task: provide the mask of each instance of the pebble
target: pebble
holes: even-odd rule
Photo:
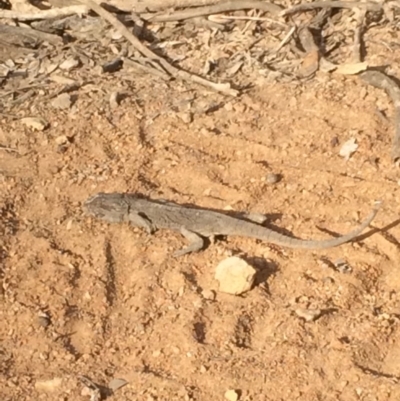
[[[227,390],[224,395],[224,398],[229,401],[237,401],[239,398],[239,396],[236,390],[234,390],[230,389],[232,390]]]
[[[265,178],[266,183],[273,185],[274,184],[278,183],[280,181],[281,177],[279,174],[272,173],[268,173]]]
[[[193,120],[193,116],[191,112],[186,111],[184,112],[180,112],[176,113],[176,116],[181,119],[184,123],[191,123]]]
[[[108,385],[109,389],[110,389],[114,392],[120,388],[128,384],[128,382],[124,379],[115,378],[110,381]]]
[[[118,58],[116,59],[115,59],[105,63],[101,66],[103,74],[104,73],[113,73],[119,71],[123,66],[123,60],[119,58]]]
[[[55,142],[57,145],[61,145],[65,144],[69,142],[68,137],[66,135],[63,135],[59,136],[55,138]]]
[[[204,289],[201,294],[204,299],[214,301],[216,297],[216,295],[215,291],[211,290]]]
[[[37,319],[39,325],[45,328],[49,326],[51,324],[51,320],[49,315],[47,313],[43,312],[39,312],[39,315]]]
[[[49,326],[50,324],[51,323],[49,318],[44,316],[39,316],[37,320],[38,320],[38,323],[40,326],[45,328]]]
[[[319,309],[306,309],[298,308],[300,309],[296,309],[295,312],[299,317],[303,318],[306,322],[314,321],[320,317],[322,313],[323,312]]]
[[[46,129],[49,125],[47,121],[42,118],[38,117],[25,117],[27,118],[22,118],[20,121],[25,125],[28,127],[38,131],[42,131]]]
[[[71,96],[67,93],[63,93],[56,97],[51,103],[52,106],[57,109],[68,109],[70,108],[72,103]]]
[[[339,152],[339,155],[343,157],[346,161],[350,159],[351,155],[357,150],[359,146],[356,142],[357,142],[355,138],[351,138],[343,144]]]
[[[110,107],[113,109],[117,108],[119,106],[121,99],[121,94],[118,92],[115,92],[111,93],[109,101]]]
[[[239,295],[250,290],[254,282],[256,270],[244,260],[238,257],[229,257],[218,264],[215,274],[215,278],[219,283],[219,291],[230,294]]]
[[[343,258],[339,258],[341,259],[338,259],[333,262],[338,272],[343,273],[343,274],[350,273],[352,272],[352,268],[348,264]]]
[[[339,140],[337,136],[333,137],[332,137],[330,141],[330,143],[331,147],[335,147],[339,145]]]

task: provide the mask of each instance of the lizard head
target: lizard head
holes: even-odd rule
[[[128,214],[129,208],[127,204],[124,199],[124,195],[115,193],[98,193],[85,201],[83,205],[83,210],[85,214],[91,216],[110,222],[119,222],[123,221]]]

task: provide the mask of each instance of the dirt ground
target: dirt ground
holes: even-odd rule
[[[121,73],[98,77],[78,91],[76,101],[67,111],[53,109],[47,90],[38,90],[32,100],[13,110],[17,117],[0,116],[1,229],[0,266],[0,390],[3,400],[90,400],[90,396],[79,377],[83,374],[103,387],[116,377],[129,382],[108,398],[118,400],[223,400],[226,390],[236,390],[241,400],[320,400],[371,401],[400,399],[400,284],[399,171],[390,158],[393,105],[384,92],[366,86],[356,77],[322,73],[307,81],[273,82],[263,76],[253,67],[243,67],[239,78],[254,85],[241,97],[232,99],[189,84],[167,83],[153,77],[129,77]],[[384,200],[383,208],[361,241],[322,251],[290,250],[256,240],[234,237],[220,239],[201,252],[176,259],[171,255],[186,242],[177,232],[160,231],[151,236],[126,224],[110,225],[82,215],[81,203],[97,192],[132,192],[206,207],[265,213],[272,228],[303,238],[321,239],[349,231],[369,214],[375,200]],[[221,293],[213,276],[218,262],[231,255],[243,256],[260,272],[254,289],[238,297]],[[378,43],[367,49],[375,65],[391,65],[391,73],[400,78],[399,54]],[[39,116],[50,123],[47,130],[36,131],[21,123],[21,117]],[[342,144],[354,137],[360,146],[348,161],[338,154]],[[299,308],[324,310],[318,320],[306,322],[294,312]],[[107,100],[114,89],[127,94],[118,107],[112,109]],[[348,264],[345,271],[331,267],[340,258]],[[281,176],[279,183],[269,183],[270,172]],[[78,73],[87,74],[91,68],[83,66]]]

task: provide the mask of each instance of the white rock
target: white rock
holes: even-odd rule
[[[232,390],[227,390],[224,395],[224,398],[229,401],[237,401],[239,399],[239,395],[238,395],[237,391],[230,389]]]
[[[320,317],[322,313],[323,312],[319,309],[307,309],[299,308],[295,310],[295,313],[300,317],[304,319],[308,322],[314,321]]]
[[[55,138],[55,142],[57,145],[61,145],[67,143],[68,143],[68,137],[66,135],[63,135],[59,136]]]
[[[245,261],[238,257],[229,257],[218,264],[216,269],[215,278],[219,283],[219,291],[235,295],[238,295],[250,290],[254,282],[256,270]]]
[[[349,159],[354,152],[358,149],[358,145],[355,138],[351,138],[343,144],[339,152],[340,156],[344,157],[345,160],[349,160]]]

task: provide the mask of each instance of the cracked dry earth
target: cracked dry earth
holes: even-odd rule
[[[2,117],[0,129],[1,143],[18,151],[0,150],[1,194],[0,392],[2,400],[90,400],[78,376],[83,374],[102,386],[114,378],[123,378],[129,383],[108,397],[117,400],[223,400],[226,390],[236,390],[241,400],[399,400],[400,340],[399,208],[400,190],[397,168],[389,161],[393,126],[376,113],[377,105],[390,116],[394,108],[384,93],[364,86],[357,79],[319,76],[306,84],[268,84],[256,87],[238,101],[207,93],[204,98],[221,106],[209,113],[195,114],[191,124],[173,113],[163,113],[151,120],[147,117],[167,108],[168,99],[180,101],[202,91],[186,92],[159,86],[124,100],[115,110],[79,99],[71,112],[56,112],[38,99],[33,109],[24,111],[22,117],[37,112],[51,124],[47,131],[34,131],[13,120]],[[359,242],[319,252],[285,249],[251,239],[231,237],[219,240],[202,252],[176,259],[171,254],[185,243],[179,234],[162,230],[149,237],[145,232],[125,225],[109,225],[83,216],[80,204],[96,192],[141,192],[152,197],[222,209],[226,208],[269,214],[271,226],[300,237],[320,239],[349,231],[369,213],[375,199],[382,199],[385,204],[371,227],[388,229],[367,235]],[[231,254],[245,256],[260,272],[256,286],[242,297],[219,293],[213,272],[220,261]],[[360,146],[348,162],[339,156],[340,145],[354,136]],[[298,308],[326,310],[318,320],[306,322],[293,312]],[[328,262],[344,259],[350,268],[346,272],[335,270]],[[269,173],[281,174],[282,178],[277,184],[268,184]]]

